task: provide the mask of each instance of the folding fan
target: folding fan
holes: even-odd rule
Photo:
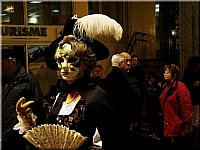
[[[61,125],[49,124],[43,124],[43,125],[35,127],[28,131],[23,137],[33,145],[40,150],[48,150],[52,149],[57,150],[75,150],[79,148],[84,142],[87,138],[88,137],[83,136],[78,132],[77,132],[74,130],[69,130],[69,128],[65,126]]]

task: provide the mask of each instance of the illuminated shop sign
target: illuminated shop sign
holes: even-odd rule
[[[45,27],[15,27],[7,26],[3,26],[2,29],[1,35],[4,36],[26,36],[41,37],[46,37],[47,35],[47,28]]]

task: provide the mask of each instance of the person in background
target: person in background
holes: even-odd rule
[[[188,136],[192,131],[192,117],[193,113],[191,100],[189,91],[188,90],[186,86],[183,82],[179,81],[179,67],[174,64],[168,64],[164,66],[164,80],[166,81],[162,86],[162,91],[160,97],[159,97],[161,113],[160,116],[162,116],[163,122],[162,121],[163,125],[162,124],[163,129],[161,139],[161,145],[163,149],[189,149]]]
[[[147,81],[147,93],[146,101],[147,113],[147,119],[150,125],[150,134],[149,136],[155,137],[160,133],[157,133],[157,120],[158,114],[160,110],[159,107],[160,109],[159,99],[161,88],[158,84],[158,76],[156,72],[151,72],[148,74]]]
[[[102,66],[98,64],[97,65],[96,64],[92,70],[91,75],[91,82],[94,82],[95,83],[105,90],[105,86],[103,76],[103,66]],[[102,143],[99,133],[97,128],[96,131],[93,137],[94,148],[95,146],[99,149],[102,148]]]
[[[137,118],[137,126],[132,127],[130,132],[131,138],[131,142],[134,142],[135,147],[137,147],[139,149],[141,146],[141,140],[142,142],[141,133],[141,120],[143,119],[139,117],[142,117],[142,109],[140,109],[141,107],[141,94],[138,81],[136,77],[130,72],[131,64],[131,57],[128,53],[124,52],[120,53],[123,55],[124,55],[127,65],[127,66],[124,70],[123,76],[127,79],[132,88],[134,92],[134,94],[133,92],[135,98],[133,100],[135,106]]]
[[[144,98],[146,95],[146,79],[144,71],[144,69],[143,69],[139,60],[139,57],[136,55],[132,55],[131,58],[131,65],[130,72],[137,78],[139,83],[139,87],[141,92],[142,99],[143,101],[141,105],[143,106],[144,102]]]
[[[101,65],[97,64],[97,66],[96,64],[92,71],[92,78],[103,78],[103,67]]]
[[[25,97],[27,101],[31,100],[35,102],[34,103],[31,107],[33,112],[37,115],[38,115],[37,121],[38,123],[42,123],[43,117],[39,115],[42,111],[41,102],[42,104],[43,95],[38,82],[31,74],[26,73],[25,68],[18,64],[17,60],[17,56],[15,51],[11,49],[2,49],[1,59],[2,71],[1,69],[2,81],[1,86],[2,92],[1,103],[2,119],[1,117],[2,137],[2,150],[8,150],[13,149],[13,145],[16,149],[25,150],[28,142],[18,133],[18,131],[13,130],[14,125],[18,123],[17,115],[16,110],[16,105],[20,97]]]
[[[135,93],[138,100],[138,104],[141,103],[141,94],[139,86],[139,82],[138,80],[130,70],[131,68],[131,57],[128,53],[124,52],[120,53],[123,55],[124,55],[125,58],[127,63],[127,68],[125,70],[123,75],[124,75],[131,85],[134,91],[134,93]]]
[[[106,90],[105,87],[105,85],[103,75],[103,67],[101,65],[97,64],[97,66],[96,64],[92,71],[91,77],[91,81],[97,84],[102,88],[105,90]]]
[[[81,34],[82,28],[73,35],[73,32],[77,22],[81,24],[85,27],[84,24],[92,26],[103,33],[107,32],[110,33],[111,31],[105,29],[115,28],[121,26],[117,23],[113,23],[113,19],[107,17],[100,14],[95,14],[78,18],[74,17],[66,22],[63,32],[63,34],[50,44],[49,48],[45,55],[45,60],[48,67],[53,70],[59,70],[62,78],[66,82],[65,89],[57,95],[54,105],[50,105],[47,101],[43,100],[43,106],[47,113],[45,122],[49,124],[57,124],[67,126],[70,130],[74,130],[87,137],[86,141],[81,146],[79,149],[86,150],[91,146],[93,146],[93,136],[97,128],[102,141],[102,149],[106,150],[117,149],[123,149],[124,144],[121,139],[122,129],[112,103],[108,94],[96,84],[91,82],[91,78],[90,74],[97,61],[105,59],[109,57],[109,50],[104,44],[94,39],[79,37],[87,33]],[[23,120],[22,124],[25,122],[30,123],[35,121],[25,113],[29,105],[26,103],[24,98],[21,98],[18,102],[16,111],[21,118],[25,116],[29,117],[29,120]],[[96,21],[100,18],[101,24],[96,25]],[[114,37],[115,33],[112,34]],[[108,28],[105,24],[109,26]]]
[[[130,72],[133,76],[137,78],[138,82],[138,84],[140,91],[141,95],[140,100],[140,104],[138,104],[138,112],[141,112],[141,113],[137,114],[139,115],[138,118],[139,119],[137,127],[137,133],[140,140],[138,141],[141,141],[142,127],[141,128],[142,121],[142,109],[144,105],[144,101],[146,94],[146,79],[145,75],[144,70],[141,65],[139,58],[137,55],[132,55],[131,58],[131,65]]]
[[[134,103],[135,99],[134,94],[134,92],[130,84],[123,74],[126,72],[127,67],[127,63],[125,58],[123,54],[114,54],[111,59],[112,67],[112,68],[111,72],[107,75],[105,79],[105,83],[107,88],[107,92],[110,96],[118,117],[119,117],[120,122],[123,130],[123,134],[121,136],[124,138],[121,138],[122,142],[125,141],[126,144],[123,149],[129,149],[131,141],[130,140],[130,128],[131,128],[137,125],[136,111],[136,107],[137,107]]]
[[[131,64],[131,57],[128,53],[124,52],[120,53],[125,57],[126,65],[127,63],[126,69],[125,67],[123,72],[126,73],[130,72]]]
[[[183,81],[186,85],[190,93],[191,98],[192,102],[193,114],[192,123],[193,127],[193,131],[190,136],[190,143],[192,148],[195,149],[199,149],[199,141],[200,143],[199,134],[199,116],[200,94],[200,57],[198,56],[193,56],[188,59],[188,69],[186,69],[184,70],[184,74],[182,78],[182,83]]]

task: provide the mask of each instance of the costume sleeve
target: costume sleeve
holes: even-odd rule
[[[191,100],[190,98],[190,94],[186,86],[181,82],[179,82],[178,87],[178,95],[181,107],[181,113],[182,119],[184,123],[185,129],[191,129],[192,127],[192,117],[193,113]]]
[[[121,130],[120,126],[119,121],[112,107],[109,103],[108,101],[109,101],[108,97],[102,93],[100,97],[101,100],[102,98],[101,102],[93,104],[88,106],[89,110],[89,114],[91,115],[92,121],[94,125],[95,126],[96,126],[100,135],[102,142],[103,149],[115,149],[119,148],[121,143],[123,143],[119,140],[122,138],[119,138],[121,134]]]

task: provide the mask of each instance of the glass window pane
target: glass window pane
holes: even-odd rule
[[[71,18],[72,16],[72,3],[71,1],[61,2],[48,2],[32,3],[30,0],[28,3],[27,1],[27,6],[28,24],[39,25],[61,25],[65,24],[66,20]]]
[[[44,51],[50,46],[48,45],[28,45],[28,51],[29,63],[28,65],[29,73],[32,74],[39,83],[42,91],[45,96],[49,91],[49,87],[52,85],[55,85],[57,81],[57,72],[54,70],[50,70],[46,65],[46,64],[44,56]]]
[[[123,5],[128,4],[125,2],[104,2],[100,3],[102,4],[101,6],[99,2],[92,2],[94,1],[90,2],[92,1],[88,2],[89,15],[90,14],[92,14],[101,13],[110,17],[110,18],[114,19],[119,23],[122,25],[123,25]]]
[[[20,2],[20,0],[17,2],[8,1],[4,2],[1,2],[2,6],[0,7],[2,7],[1,14],[1,20],[2,24],[8,24],[23,25],[24,23],[24,19],[23,6],[23,2]]]
[[[47,47],[48,49],[48,46],[28,46],[28,58],[29,56],[28,61],[29,64],[33,63],[37,62],[35,63],[39,62],[43,62],[44,61],[44,57],[42,56],[44,56],[44,52]]]

